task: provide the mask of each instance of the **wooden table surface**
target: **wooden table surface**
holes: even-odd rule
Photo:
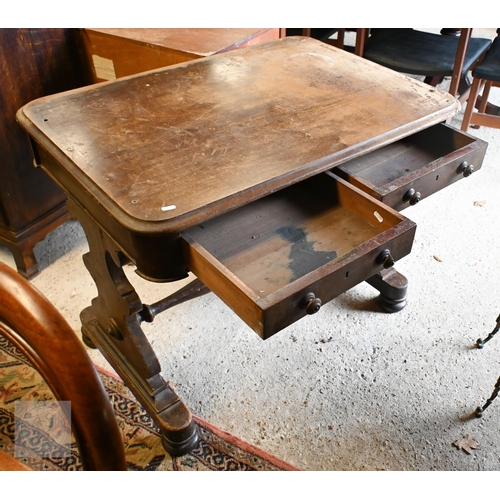
[[[447,119],[458,111],[460,105],[452,96],[351,54],[309,38],[290,37],[248,48],[84,88],[37,100],[24,107],[18,114],[18,120],[44,149],[57,152],[60,164],[125,227],[162,232],[175,232],[228,211],[372,150]]]
[[[201,57],[205,57],[213,54],[230,50],[237,47],[244,47],[255,38],[273,30],[254,28],[167,28],[94,28],[85,30],[104,35],[109,35],[114,37],[123,38],[159,48],[171,49]]]
[[[251,45],[255,45],[280,38],[281,32],[280,28],[91,28],[86,28],[83,32],[85,51],[93,76],[93,83],[111,80],[204,57],[218,53],[226,52]]]

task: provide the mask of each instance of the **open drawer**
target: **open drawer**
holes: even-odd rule
[[[396,210],[401,210],[436,192],[454,182],[468,176],[481,167],[487,147],[487,143],[444,124],[440,124],[418,132],[418,133],[338,166],[333,170],[336,174]]]
[[[235,210],[182,232],[183,251],[186,266],[244,320],[255,331],[265,339],[306,315],[317,312],[321,305],[391,265],[397,260],[410,253],[416,227],[415,223],[327,171]]]

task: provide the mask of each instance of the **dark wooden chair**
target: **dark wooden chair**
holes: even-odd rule
[[[344,49],[344,42],[345,28],[286,28],[285,32],[286,36],[307,36],[324,42],[342,49]],[[336,38],[330,38],[336,34]]]
[[[112,408],[104,387],[94,366],[81,342],[66,321],[50,302],[26,280],[9,267],[0,262],[0,333],[22,352],[43,378],[58,401],[71,401],[71,424],[80,453],[84,470],[127,470],[122,437]]]
[[[338,48],[352,52],[358,55],[362,55],[364,45],[369,29],[365,28],[287,28],[282,30],[282,35],[289,36],[306,36],[311,37],[337,47]],[[344,44],[346,32],[355,32],[355,42],[354,46]],[[330,38],[335,34],[336,38]]]
[[[371,31],[363,50],[363,57],[399,72],[408,74],[426,76],[426,82],[434,86],[445,77],[451,77],[449,92],[463,102],[467,99],[468,91],[470,86],[466,79],[468,73],[481,58],[491,45],[491,40],[487,38],[471,37],[472,28],[461,28],[459,36],[448,35],[444,29],[443,34],[431,33],[408,28],[392,28],[388,29],[375,29]]]
[[[467,131],[470,125],[483,125],[489,127],[500,128],[500,121],[499,108],[495,106],[489,106],[488,101],[490,91],[492,86],[500,87],[500,29],[497,29],[497,35],[481,63],[472,71],[473,81],[462,123],[462,130]],[[479,92],[483,89],[481,97],[479,99]]]

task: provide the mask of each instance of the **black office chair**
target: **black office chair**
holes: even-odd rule
[[[462,130],[467,132],[469,125],[483,125],[489,127],[500,128],[500,123],[499,108],[488,103],[489,94],[492,86],[500,87],[500,29],[497,29],[497,36],[494,40],[485,57],[475,69],[472,73],[473,81],[462,123]],[[484,86],[482,97],[478,98],[480,90]],[[477,107],[479,111],[473,111]]]
[[[430,33],[409,28],[391,28],[389,29],[372,29],[364,47],[363,57],[382,65],[402,73],[425,76],[425,82],[435,86],[443,77],[452,77],[449,92],[463,102],[466,100],[468,92],[470,86],[466,79],[468,71],[478,62],[491,45],[491,40],[486,38],[471,37],[471,28],[460,28],[460,36],[451,36],[447,34]]]

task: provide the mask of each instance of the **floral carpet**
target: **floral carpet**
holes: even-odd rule
[[[33,470],[82,470],[79,452],[69,426],[59,405],[43,380],[18,349],[0,336],[0,449],[13,456]],[[193,415],[198,426],[200,437],[199,443],[193,451],[181,457],[172,457],[163,450],[159,430],[156,425],[130,392],[116,376],[98,368],[99,373],[108,393],[122,433],[126,457],[129,470],[167,471],[184,470],[198,471],[255,470],[265,471],[298,470],[293,466]],[[20,403],[31,405],[29,411],[19,412]],[[66,435],[68,443],[63,442]]]

